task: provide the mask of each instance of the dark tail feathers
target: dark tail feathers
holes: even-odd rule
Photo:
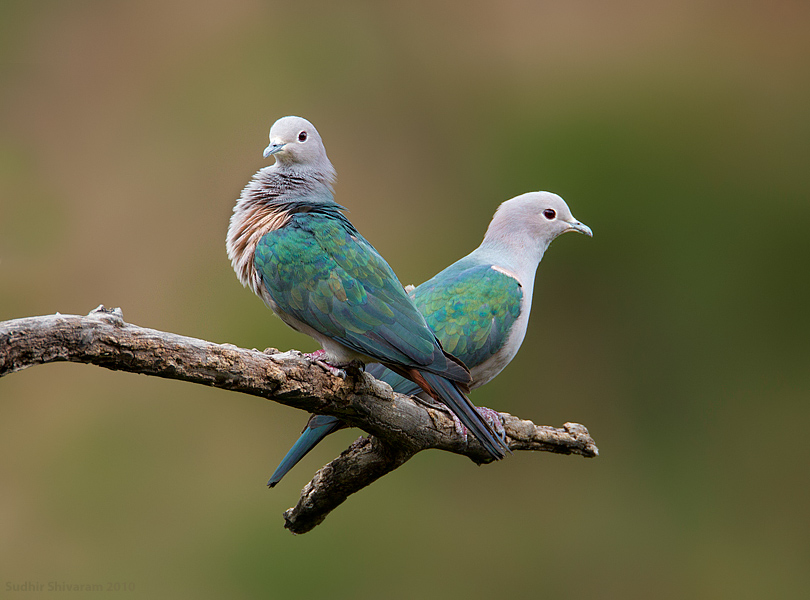
[[[335,417],[323,415],[313,415],[308,422],[306,427],[299,438],[285,456],[272,475],[267,485],[272,488],[311,450],[323,439],[331,433],[346,426],[341,420]]]
[[[468,398],[462,394],[453,382],[443,377],[422,370],[419,374],[439,397],[437,399],[447,405],[463,424],[478,440],[489,454],[496,460],[504,458],[505,454],[504,449],[508,449],[503,441],[498,438],[490,426],[476,410]]]

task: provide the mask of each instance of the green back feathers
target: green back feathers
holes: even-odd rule
[[[522,288],[515,279],[485,264],[472,265],[462,260],[416,288],[411,294],[418,308],[442,344],[445,350],[462,360],[469,367],[478,366],[498,351],[505,343],[510,330],[520,313]]]
[[[523,289],[514,278],[494,269],[488,264],[477,263],[472,259],[464,258],[412,291],[411,296],[445,350],[464,362],[467,367],[473,369],[486,361],[504,346],[512,327],[520,313]],[[386,382],[397,392],[405,394],[416,394],[420,388],[415,384],[378,364],[367,366],[366,370],[376,378]]]
[[[280,309],[353,350],[381,361],[413,366],[430,367],[443,371],[447,362],[426,325],[424,319],[407,296],[389,265],[339,212],[327,213],[307,212],[294,214],[285,226],[264,235],[256,246],[254,265],[271,297]]]

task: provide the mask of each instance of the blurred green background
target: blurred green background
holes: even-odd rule
[[[810,592],[810,353],[808,311],[810,251],[810,6],[805,2],[552,2],[265,3],[254,0],[23,2],[0,3],[0,320],[57,312],[85,314],[99,304],[121,307],[127,322],[244,347],[315,350],[314,342],[289,330],[236,281],[223,249],[227,223],[238,192],[260,166],[270,123],[287,113],[308,117],[318,128],[339,175],[336,198],[351,210],[350,217],[406,283],[420,283],[477,246],[498,203],[538,188],[560,193],[596,237],[568,235],[554,242],[540,267],[529,334],[518,357],[496,381],[473,394],[473,401],[553,426],[572,420],[587,425],[603,453],[597,460],[521,452],[485,469],[447,453],[424,453],[344,504],[313,532],[296,538],[282,528],[282,516],[312,474],[360,434],[352,429],[328,438],[272,492],[263,484],[306,420],[306,414],[268,401],[193,385],[65,363],[38,367],[0,379],[0,595],[7,595],[8,583],[133,583],[129,598],[407,598],[577,595],[598,598],[806,598]]]

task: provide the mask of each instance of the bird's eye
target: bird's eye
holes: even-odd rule
[[[549,220],[553,220],[556,216],[556,212],[552,209],[548,208],[550,209],[545,209],[543,212],[544,217]]]
[[[305,142],[307,139],[307,132],[305,131],[301,131],[298,135],[298,141],[301,142]]]

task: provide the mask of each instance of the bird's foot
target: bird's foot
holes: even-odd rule
[[[466,427],[455,414],[451,410],[450,415],[452,416],[456,432],[462,437],[466,444],[468,437],[468,431]]]
[[[332,375],[340,378],[345,379],[347,375],[345,370],[330,364],[321,358],[325,354],[325,350],[321,349],[311,353],[305,353],[304,357],[311,362],[319,366]]]
[[[475,407],[477,411],[489,425],[502,442],[506,443],[506,435],[502,417],[498,411],[485,407]],[[466,443],[468,430],[454,413],[450,412],[454,422],[456,432],[461,435]]]
[[[347,376],[346,371],[338,367],[331,365],[325,361],[321,360],[315,360],[311,362],[313,362],[319,366],[332,375],[338,377],[345,380]]]
[[[498,411],[485,407],[476,407],[476,410],[491,427],[496,435],[500,438],[501,441],[505,443],[506,439],[506,435],[502,417]]]

